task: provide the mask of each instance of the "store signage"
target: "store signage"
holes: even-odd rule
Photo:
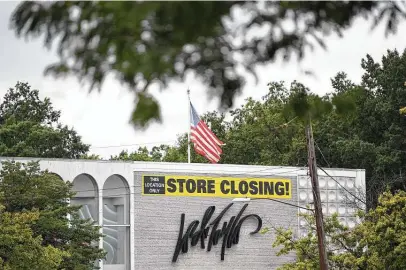
[[[245,204],[236,216],[232,216],[228,222],[221,223],[222,218],[233,204],[231,202],[211,223],[210,221],[215,210],[215,206],[208,207],[203,216],[202,221],[196,220],[192,221],[185,230],[185,214],[182,212],[178,238],[172,260],[172,262],[176,262],[180,253],[187,253],[189,249],[189,241],[191,246],[195,246],[200,242],[201,249],[206,249],[206,239],[207,241],[207,251],[210,251],[214,245],[217,245],[222,238],[221,251],[221,260],[224,260],[225,253],[225,249],[233,246],[239,243],[241,226],[248,218],[256,219],[257,223],[257,228],[249,234],[254,234],[259,232],[262,226],[262,220],[257,214],[252,214],[241,216],[249,204]]]
[[[229,197],[236,198],[240,197],[259,198],[272,198],[287,199],[291,198],[291,179],[261,178],[242,178],[220,177],[192,176],[176,176],[172,175],[158,176],[144,175],[142,181],[142,195],[149,195],[174,196],[188,196],[211,197]]]

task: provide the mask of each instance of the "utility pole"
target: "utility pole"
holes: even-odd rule
[[[323,220],[323,216],[320,197],[320,193],[318,179],[316,159],[315,153],[312,127],[310,117],[309,122],[306,128],[306,135],[308,150],[308,163],[312,186],[314,202],[315,211],[316,227],[318,240],[319,258],[320,270],[328,270],[328,266],[327,255],[325,245],[325,237]]]

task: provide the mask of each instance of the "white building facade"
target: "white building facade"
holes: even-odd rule
[[[309,180],[307,168],[233,165],[135,162],[17,158],[1,158],[1,161],[8,160],[23,162],[38,160],[42,169],[55,173],[65,181],[72,181],[76,195],[71,204],[82,205],[80,213],[83,218],[90,218],[96,221],[100,227],[104,236],[100,241],[100,245],[107,253],[106,259],[98,263],[102,270],[154,269],[274,269],[285,262],[294,260],[294,255],[276,257],[277,248],[272,247],[274,235],[271,229],[277,227],[292,228],[298,236],[302,233],[303,220],[298,217],[299,212],[312,205],[311,185]],[[341,221],[351,227],[355,225],[354,206],[348,199],[348,193],[365,195],[365,170],[326,169],[318,171],[323,210],[327,216],[337,212]],[[262,234],[259,230],[269,228],[269,232]]]

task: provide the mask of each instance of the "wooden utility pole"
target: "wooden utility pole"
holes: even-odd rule
[[[311,179],[313,193],[315,212],[316,226],[318,241],[319,256],[320,270],[328,270],[328,266],[327,255],[325,245],[325,236],[323,222],[323,216],[320,197],[320,193],[318,179],[316,159],[314,146],[314,142],[311,121],[309,118],[309,123],[306,127],[306,134],[308,150],[308,161],[309,171]]]

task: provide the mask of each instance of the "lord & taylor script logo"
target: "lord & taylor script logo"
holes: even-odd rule
[[[189,248],[189,240],[191,246],[195,246],[200,242],[201,249],[206,249],[206,239],[209,237],[207,244],[207,251],[210,251],[213,245],[217,245],[220,239],[222,238],[221,256],[221,260],[224,260],[225,248],[230,248],[239,242],[240,232],[241,227],[244,221],[250,218],[257,219],[257,228],[249,234],[255,234],[262,228],[262,220],[257,214],[250,214],[242,217],[243,212],[247,208],[248,204],[245,204],[238,214],[236,216],[232,216],[228,222],[224,222],[220,226],[221,219],[233,204],[231,203],[210,223],[209,223],[215,210],[215,206],[211,206],[207,208],[201,221],[196,220],[191,222],[184,233],[185,214],[181,213],[181,220],[178,239],[173,257],[172,262],[176,262],[181,251],[183,253],[187,253]]]

